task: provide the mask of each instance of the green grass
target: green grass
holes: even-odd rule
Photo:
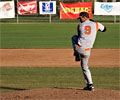
[[[23,90],[39,88],[45,88],[62,87],[78,87],[83,88],[85,85],[81,68],[77,67],[68,67],[70,68],[64,67],[44,67],[46,68],[38,67],[1,67],[0,70],[0,91],[3,92],[14,91],[19,90]],[[95,88],[108,89],[116,90],[120,90],[119,83],[119,68],[111,68],[98,67],[94,68],[90,68],[90,69],[92,73],[94,84]]]
[[[72,48],[71,39],[72,35],[77,34],[76,28],[77,24],[1,24],[0,27],[0,48]],[[120,24],[104,24],[107,28],[107,32],[103,33],[98,32],[97,38],[95,43],[94,48],[119,48],[119,35],[120,31],[119,30]]]

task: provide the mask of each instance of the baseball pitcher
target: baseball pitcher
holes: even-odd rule
[[[106,27],[101,24],[102,23],[96,22],[95,22],[91,19],[89,19],[89,14],[86,12],[81,12],[78,18],[79,19],[80,19],[81,24],[79,24],[77,28],[78,34],[79,35],[74,35],[72,38],[72,43],[74,51],[75,60],[77,61],[81,61],[81,65],[85,81],[86,81],[86,85],[87,85],[84,89],[84,90],[88,90],[92,91],[94,90],[92,78],[91,73],[88,67],[88,62],[90,55],[91,51],[91,47],[92,48],[96,38],[96,35],[97,31],[105,32],[106,31]]]

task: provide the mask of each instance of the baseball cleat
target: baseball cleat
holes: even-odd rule
[[[94,88],[92,84],[87,85],[84,89],[84,90],[93,91],[94,91]]]
[[[75,60],[76,61],[80,61],[80,57],[79,54],[75,53],[74,52]]]

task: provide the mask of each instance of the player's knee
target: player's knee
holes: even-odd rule
[[[72,41],[77,41],[78,40],[78,36],[77,35],[73,35],[72,37]]]

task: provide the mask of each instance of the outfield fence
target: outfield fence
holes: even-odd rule
[[[16,18],[18,17],[11,19],[0,19],[0,22],[3,23],[17,23],[17,20],[18,20],[18,23],[49,23],[50,21],[50,19],[49,15],[42,16],[38,15],[34,15],[36,16],[30,15],[32,16],[19,16],[18,19]],[[107,23],[119,23],[120,21],[120,16],[116,16],[116,21],[114,21],[114,16],[95,16],[94,14],[93,19],[96,21]],[[51,21],[53,23],[76,23],[80,21],[76,19],[60,19],[59,16],[53,15],[52,14]]]
[[[56,14],[52,15],[51,16],[51,22],[54,23],[76,23],[80,21],[76,19],[60,19],[60,10],[59,3],[60,1],[63,2],[68,3],[83,2],[83,1],[86,2],[90,2],[92,1],[93,3],[93,11],[92,9],[93,16],[93,20],[106,23],[119,23],[120,21],[120,16],[104,16],[94,15],[94,0],[57,0],[53,0],[56,1]],[[0,23],[49,23],[50,21],[50,15],[39,15],[41,14],[33,15],[17,15],[17,6],[15,8],[15,14],[16,12],[15,18],[9,19],[0,19]],[[14,0],[16,5],[17,5],[17,4],[17,0],[15,0]],[[19,1],[29,1],[27,0],[18,0]],[[36,0],[39,1],[46,1],[44,0]],[[38,8],[38,13],[39,11],[39,6]],[[0,0],[3,1],[7,1],[5,0]],[[50,0],[45,0],[48,1]],[[11,0],[7,0],[9,1]],[[32,0],[28,0],[30,1]],[[117,0],[116,2],[118,2]]]

